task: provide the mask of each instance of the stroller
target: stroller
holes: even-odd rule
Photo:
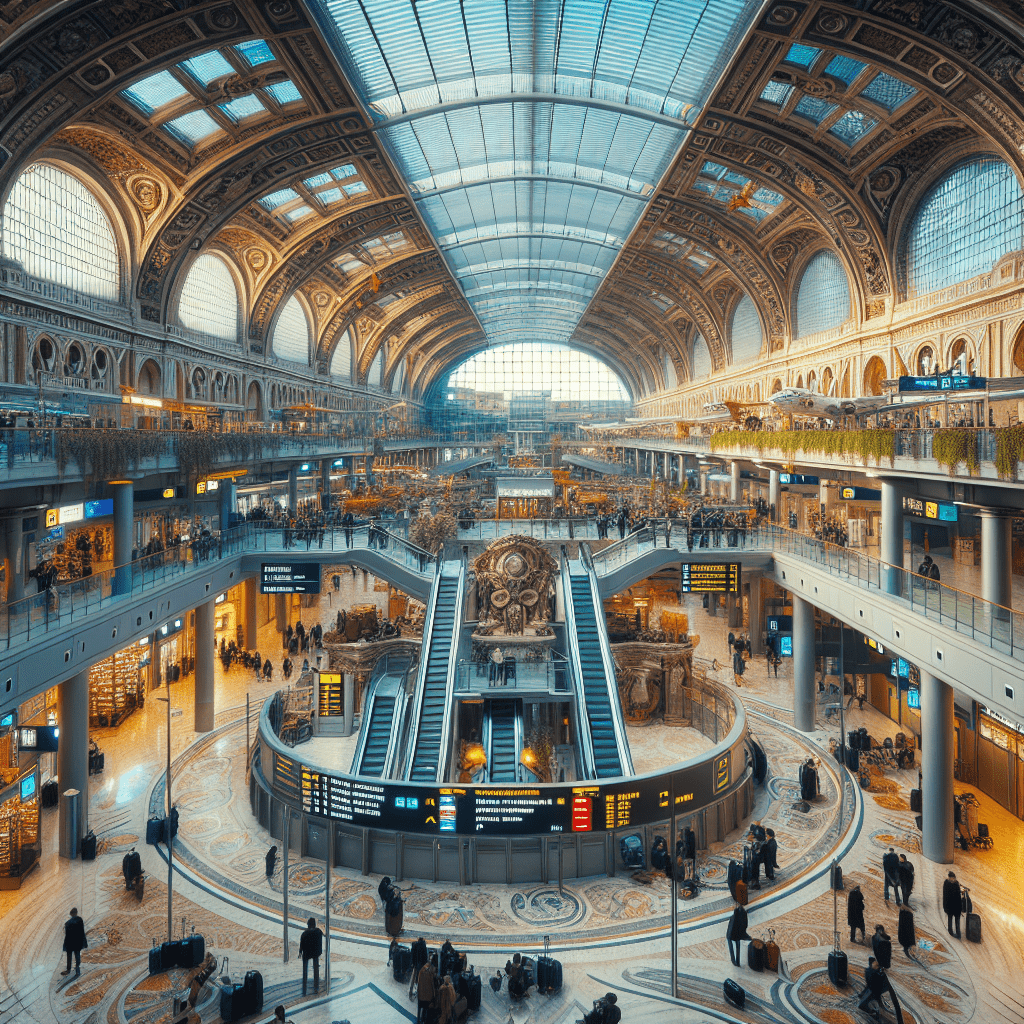
[[[638,834],[631,834],[620,839],[620,853],[624,866],[637,871],[645,869],[646,861],[642,837]]]

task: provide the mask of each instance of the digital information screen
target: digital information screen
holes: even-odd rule
[[[325,673],[321,672],[319,676],[317,708],[319,717],[337,717],[343,715],[343,700],[342,677],[341,673]]]
[[[949,374],[947,375],[923,377],[903,376],[899,377],[898,389],[900,393],[941,392],[971,390],[984,390],[987,385],[987,379],[968,375]]]
[[[938,521],[951,522],[958,522],[958,508],[954,503],[943,501],[904,496],[903,501],[904,512],[916,516]]]
[[[321,575],[319,563],[305,563],[295,564],[275,563],[277,564],[261,564],[261,573],[260,592],[264,594],[320,594]]]
[[[739,593],[741,569],[740,563],[683,563],[681,567],[681,588],[683,593]]]

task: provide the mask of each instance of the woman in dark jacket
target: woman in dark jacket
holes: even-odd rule
[[[897,939],[902,947],[906,956],[910,957],[910,948],[916,946],[916,933],[913,912],[905,906],[899,911]]]
[[[740,966],[740,940],[749,940],[750,936],[747,931],[748,917],[746,909],[742,905],[736,904],[727,928],[727,941],[731,958],[734,965]]]
[[[884,926],[880,924],[875,926],[875,930],[872,940],[872,947],[874,955],[880,966],[884,969],[888,969],[891,965],[892,946],[891,939],[884,930]]]
[[[961,939],[960,919],[963,912],[963,904],[960,886],[955,873],[949,872],[943,886],[942,907],[947,916],[947,929],[950,935],[954,934],[953,925],[955,920],[956,929],[955,936]]]
[[[866,937],[865,933],[866,929],[864,915],[865,900],[858,884],[851,889],[848,896],[847,907],[847,918],[850,929],[850,942],[856,941],[855,934],[859,928],[861,934],[861,942],[863,943]]]

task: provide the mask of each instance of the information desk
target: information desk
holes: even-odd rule
[[[702,844],[719,840],[744,819],[751,809],[752,789],[747,762],[747,729],[743,707],[736,703],[733,724],[724,740],[707,753],[663,771],[619,780],[525,786],[445,785],[371,779],[324,770],[301,760],[302,749],[285,747],[270,728],[266,703],[261,714],[259,743],[253,759],[250,798],[256,818],[276,837],[282,834],[285,813],[302,822],[303,852],[324,857],[326,828],[334,827],[337,864],[400,877],[438,878],[455,881],[545,880],[553,874],[547,850],[572,850],[571,865],[562,864],[564,878],[614,871],[618,861],[618,835],[635,832],[667,835],[671,817],[693,826]]]

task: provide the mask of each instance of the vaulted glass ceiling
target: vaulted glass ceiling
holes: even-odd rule
[[[492,345],[521,341],[567,342],[678,150],[764,0],[315,0],[339,57],[437,243],[478,316]]]

